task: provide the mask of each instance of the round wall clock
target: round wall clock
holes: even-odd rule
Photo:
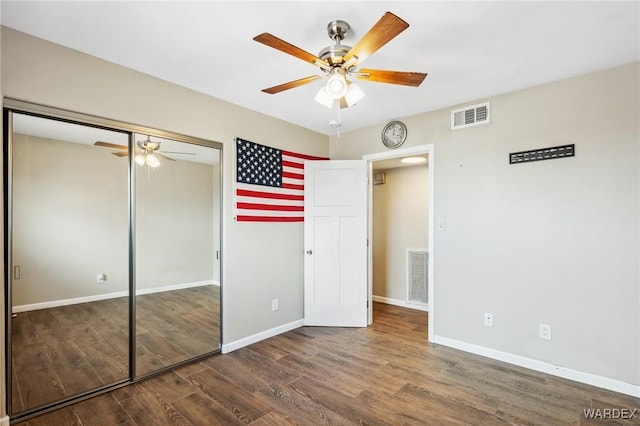
[[[407,136],[407,131],[406,127],[403,122],[397,121],[391,121],[383,128],[381,136],[383,144],[388,148],[397,148],[402,145],[405,141]]]

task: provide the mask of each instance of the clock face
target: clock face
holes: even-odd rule
[[[389,148],[396,148],[402,145],[405,140],[407,135],[407,131],[405,126],[402,122],[396,121],[392,121],[385,126],[382,132],[382,141],[385,146]]]

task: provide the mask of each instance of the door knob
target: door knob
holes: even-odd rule
[[[308,250],[305,252],[309,255],[313,254],[312,253],[312,250]]]

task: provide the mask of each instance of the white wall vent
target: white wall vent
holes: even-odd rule
[[[479,104],[451,111],[451,129],[453,130],[488,123],[490,122],[490,106],[489,102]]]
[[[408,303],[428,304],[428,252],[425,250],[410,249],[408,252],[408,269],[407,273],[408,281]]]

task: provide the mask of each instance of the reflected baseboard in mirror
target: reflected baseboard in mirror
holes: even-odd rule
[[[12,322],[12,390],[11,411],[15,413],[24,411],[128,378],[129,372],[129,346],[128,297],[112,299],[18,313]]]
[[[220,348],[220,308],[219,304],[220,296],[219,286],[213,285],[195,287],[136,296],[137,337],[136,342],[136,375],[139,376],[195,357]]]

